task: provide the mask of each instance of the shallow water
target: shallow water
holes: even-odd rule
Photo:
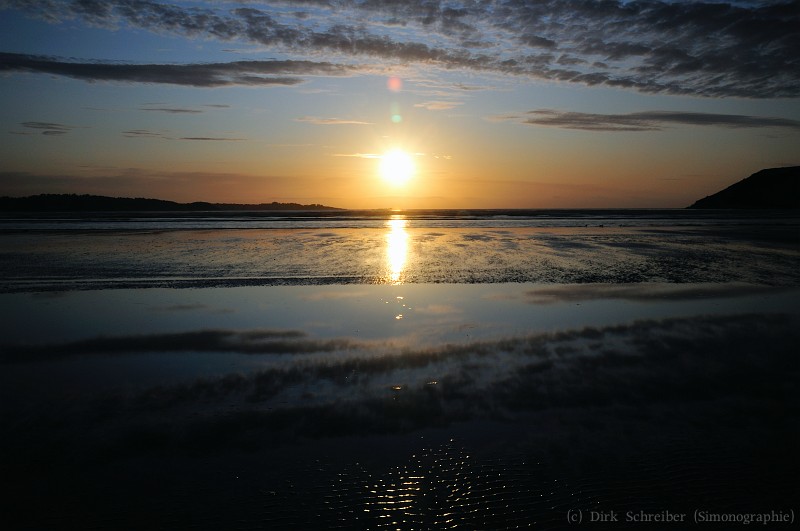
[[[398,218],[383,221],[383,228],[339,229],[257,229],[94,232],[1,232],[0,272],[4,278],[0,291],[30,291],[156,287],[209,287],[213,286],[521,282],[544,283],[741,282],[775,285],[800,285],[800,231],[797,226],[699,227],[622,228],[618,227],[542,228],[410,228],[408,220]]]
[[[114,290],[1,294],[0,306],[15,309],[2,324],[2,405],[4,476],[15,483],[11,512],[21,525],[42,528],[80,519],[87,527],[306,528],[509,528],[534,524],[549,530],[566,526],[568,510],[664,511],[721,510],[789,510],[796,499],[798,409],[793,398],[798,375],[795,348],[800,336],[799,289],[747,284],[665,284],[497,284],[278,286],[235,288]],[[20,511],[33,500],[47,511]]]

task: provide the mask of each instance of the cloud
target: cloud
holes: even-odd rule
[[[277,52],[306,57],[324,54],[355,62],[367,57],[403,64],[431,65],[446,68],[500,73],[551,81],[624,88],[653,93],[766,98],[800,96],[800,32],[800,12],[795,1],[771,2],[695,2],[590,0],[578,3],[565,0],[546,0],[539,2],[473,2],[458,8],[422,0],[403,2],[378,2],[307,0],[286,11],[284,2],[265,2],[232,8],[228,3],[201,2],[193,7],[138,0],[114,0],[107,2],[32,0],[7,0],[4,4],[57,24],[76,19],[95,26],[114,27],[126,26],[161,33],[258,45]],[[17,58],[13,70],[27,69],[89,79],[95,78],[150,82],[176,82],[175,77],[151,64],[137,71],[131,65],[63,64],[40,58]],[[177,82],[195,86],[217,86],[221,84],[294,84],[297,78],[265,78],[263,72],[252,78],[246,73],[228,71],[216,64],[217,70],[196,80],[197,72],[186,72]],[[318,75],[343,75],[329,72]]]
[[[156,131],[144,130],[140,129],[131,130],[123,131],[122,135],[128,138],[168,138],[164,133]]]
[[[428,102],[418,103],[414,105],[414,107],[423,108],[434,111],[439,110],[449,110],[463,104],[465,102],[447,101],[430,101]]]
[[[119,82],[168,84],[198,87],[213,87],[237,85],[251,86],[296,85],[303,82],[302,78],[293,76],[311,75],[338,76],[351,74],[353,69],[347,66],[307,61],[242,61],[225,63],[169,64],[143,64],[96,62],[75,62],[41,56],[6,53],[0,53],[0,72],[5,71],[44,73],[64,76],[87,81],[114,81]]]
[[[241,138],[237,138],[215,137],[181,137],[180,140],[203,141],[243,141],[247,139]]]
[[[295,121],[309,123],[317,125],[370,125],[373,123],[364,121],[336,118],[326,118],[306,116],[295,119]]]
[[[29,121],[19,124],[26,128],[36,130],[47,136],[57,136],[66,134],[75,128],[64,124],[48,122]]]
[[[622,132],[629,131],[659,131],[673,125],[706,126],[732,128],[782,128],[800,132],[800,121],[782,118],[757,116],[656,110],[622,114],[602,114],[552,110],[553,109],[536,109],[528,112],[524,115],[510,114],[488,117],[493,121],[519,121],[523,124],[590,131]]]
[[[198,109],[171,107],[173,108],[163,107],[141,107],[137,110],[145,111],[158,112],[162,112],[170,114],[199,114],[205,112]]]
[[[338,153],[331,156],[338,157],[350,157],[355,158],[374,159],[378,159],[383,156],[379,154],[361,153],[345,154],[347,153]]]

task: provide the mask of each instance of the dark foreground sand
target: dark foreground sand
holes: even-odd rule
[[[687,529],[698,518],[752,518],[765,513],[777,518],[797,512],[800,437],[797,346],[800,336],[797,288],[736,282],[705,284],[520,284],[266,287],[180,290],[160,289],[0,294],[5,315],[0,363],[0,472],[4,486],[2,515],[5,529],[450,529],[565,528],[578,515],[593,528]],[[620,522],[589,522],[615,511]]]

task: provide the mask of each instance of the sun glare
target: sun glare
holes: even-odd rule
[[[381,156],[380,167],[380,173],[383,179],[394,185],[401,185],[406,183],[412,176],[414,172],[414,162],[412,156],[398,148],[385,153]]]

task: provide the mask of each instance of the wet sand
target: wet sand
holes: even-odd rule
[[[520,282],[546,283],[743,282],[779,286],[800,285],[800,235],[795,224],[631,227],[503,228],[443,228],[417,227],[400,219],[387,221],[383,228],[257,229],[139,231],[43,232],[29,231],[0,233],[0,272],[5,280],[0,286],[2,292],[143,287],[185,287],[402,283],[487,283]]]
[[[687,219],[684,212],[649,213],[634,226],[517,226],[541,220],[418,218],[366,219],[295,228],[136,230],[8,228],[0,233],[0,426],[0,474],[7,486],[1,512],[10,529],[449,529],[566,528],[577,514],[595,529],[686,527],[645,518],[695,518],[700,511],[729,514],[797,511],[800,433],[796,346],[800,341],[800,236],[792,217]],[[645,522],[591,522],[592,515],[609,516],[613,511],[624,520],[627,511]],[[183,219],[153,223],[182,225]]]
[[[52,291],[1,294],[0,303],[9,317],[1,325],[2,476],[8,486],[3,517],[15,528],[212,529],[449,529],[566,528],[573,512],[693,515],[695,510],[734,513],[796,510],[800,413],[795,398],[799,367],[795,353],[800,336],[797,287],[736,282],[721,283],[557,284],[418,284],[237,287],[233,288]],[[593,524],[596,528],[654,527],[625,522]]]

